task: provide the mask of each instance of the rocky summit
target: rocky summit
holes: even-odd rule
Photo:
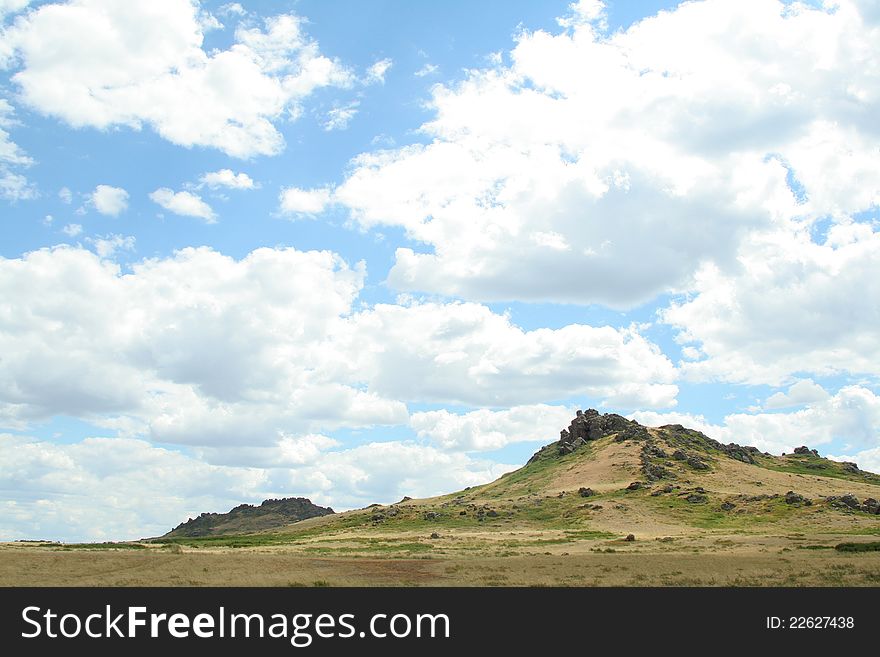
[[[182,523],[166,534],[163,538],[220,536],[275,529],[301,520],[335,513],[332,508],[315,505],[309,499],[298,497],[293,498],[269,499],[258,505],[242,504],[233,508],[227,513],[203,513]]]

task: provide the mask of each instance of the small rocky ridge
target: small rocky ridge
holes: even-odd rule
[[[195,518],[191,518],[175,527],[166,537],[200,537],[259,530],[282,526],[308,518],[333,514],[333,508],[315,505],[307,498],[296,497],[292,498],[267,499],[259,505],[243,504],[235,507],[226,513],[203,513]]]

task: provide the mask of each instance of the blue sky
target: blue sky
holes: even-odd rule
[[[878,15],[869,2],[785,3],[772,2],[500,2],[143,2],[2,0],[0,4],[0,208],[0,539],[50,537],[72,540],[138,537],[161,532],[188,516],[272,496],[303,495],[340,509],[447,491],[495,478],[556,437],[576,408],[596,407],[651,423],[682,422],[722,439],[781,453],[805,442],[825,454],[880,469],[878,226],[880,171]]]

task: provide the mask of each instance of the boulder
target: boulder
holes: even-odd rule
[[[590,497],[596,494],[591,488],[587,487],[582,487],[577,490],[580,497]]]
[[[842,496],[828,496],[825,501],[836,508],[860,509],[861,504],[856,496],[852,494],[846,494]]]
[[[871,514],[880,515],[880,502],[873,498],[867,498],[862,502],[861,510]]]
[[[651,481],[668,478],[672,477],[672,473],[662,466],[651,463],[647,463],[642,466],[642,470],[648,480]]]
[[[802,504],[806,501],[803,496],[795,492],[790,490],[785,495],[785,503],[791,505],[798,505]]]
[[[636,540],[634,535],[632,534],[628,534],[625,538],[624,540],[628,542],[633,542]]]
[[[697,504],[708,503],[708,498],[705,494],[697,493],[689,493],[685,499],[688,503]]]
[[[691,456],[687,459],[686,463],[691,467],[698,470],[708,470],[710,466],[696,456]]]

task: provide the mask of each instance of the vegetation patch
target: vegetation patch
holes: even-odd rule
[[[835,549],[842,552],[873,552],[880,551],[880,542],[849,542],[845,543],[841,543],[835,546]]]

